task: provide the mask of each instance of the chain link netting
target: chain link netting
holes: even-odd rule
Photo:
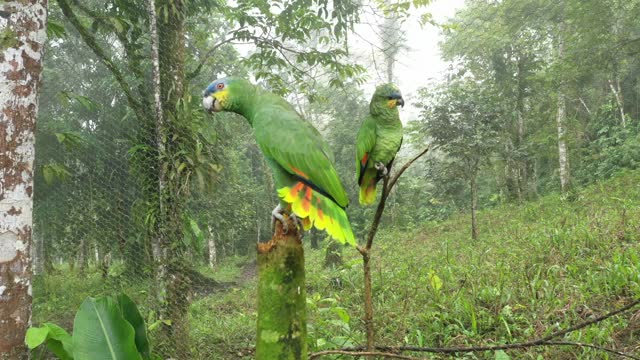
[[[151,115],[144,123],[127,107],[124,97],[112,83],[112,78],[90,58],[74,61],[61,55],[73,44],[62,44],[60,48],[52,48],[47,59],[39,116],[36,145],[34,212],[34,326],[53,321],[71,332],[75,313],[86,296],[127,294],[138,304],[150,330],[154,352],[165,358],[187,359],[196,358],[216,358],[215,352],[201,349],[195,355],[189,324],[189,308],[192,303],[217,291],[222,285],[211,277],[218,256],[248,251],[248,243],[268,234],[268,221],[250,221],[232,231],[221,232],[219,225],[233,223],[233,215],[214,222],[215,217],[223,217],[223,210],[217,209],[216,194],[226,191],[224,186],[214,191],[211,184],[218,179],[219,161],[213,154],[215,138],[221,136],[212,130],[214,120],[204,117],[197,97],[185,96],[177,111],[159,125]],[[244,217],[254,217],[257,212],[268,213],[259,205],[246,204]],[[259,160],[257,148],[245,150]]]

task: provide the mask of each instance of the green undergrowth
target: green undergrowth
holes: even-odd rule
[[[382,227],[374,243],[372,266],[376,336],[378,345],[398,346],[405,345],[443,347],[498,344],[526,341],[546,335],[621,307],[640,296],[640,171],[624,173],[610,180],[577,190],[568,198],[550,195],[528,203],[507,205],[479,212],[480,240],[470,240],[469,215],[460,214],[444,222],[426,224],[410,232]],[[214,272],[203,267],[203,272],[219,281],[236,281],[236,285],[193,301],[190,311],[194,359],[252,359],[255,342],[256,310],[256,280],[249,268],[254,265],[249,258],[234,257],[222,261]],[[362,322],[362,265],[359,254],[351,248],[344,248],[344,265],[331,269],[323,269],[324,250],[311,250],[307,245],[305,249],[308,298],[309,350],[314,351],[364,344],[366,338]],[[36,320],[59,321],[56,314],[71,313],[83,299],[84,291],[104,291],[106,287],[97,275],[83,278],[52,276],[39,280],[40,292],[36,293]],[[568,334],[560,340],[590,343],[640,355],[640,308]],[[538,347],[529,349],[456,355],[458,359],[610,359],[610,355],[594,349],[570,347]],[[136,292],[135,284],[127,291],[134,300],[147,295]],[[411,355],[434,359],[451,357],[415,353]],[[47,299],[37,298],[46,289]]]
[[[610,180],[576,191],[566,200],[556,193],[522,205],[505,205],[479,213],[480,240],[471,241],[468,214],[461,214],[441,223],[430,223],[410,233],[382,228],[375,242],[372,264],[374,302],[377,343],[381,345],[448,346],[464,346],[520,342],[544,336],[623,306],[640,295],[640,171],[622,174]],[[314,351],[363,344],[365,337],[362,321],[362,263],[356,250],[345,249],[345,265],[334,269],[323,269],[324,251],[306,248],[310,349]],[[219,359],[251,358],[247,351],[253,344],[255,328],[255,279],[226,294],[202,300],[192,306],[198,313],[197,329],[204,328],[200,344],[207,343]],[[558,340],[577,341],[633,352],[640,342],[640,311],[636,310],[571,333]],[[498,353],[457,354],[459,359],[608,359],[610,355],[596,350],[570,347],[539,347]],[[436,359],[450,357],[416,353],[412,355]],[[212,319],[203,324],[200,315]]]

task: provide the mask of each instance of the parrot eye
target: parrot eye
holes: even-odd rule
[[[224,88],[225,85],[222,83],[220,83],[216,85],[216,89],[220,90]]]

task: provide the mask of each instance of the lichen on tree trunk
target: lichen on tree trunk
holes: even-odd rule
[[[295,226],[291,220],[287,219],[289,223],[289,231],[285,233],[280,222],[276,222],[276,230],[271,240],[267,243],[258,243],[257,248],[258,253],[257,258],[259,282],[258,287],[258,310],[256,359],[261,360],[284,359],[290,360],[307,359],[306,330],[306,294],[305,287],[304,254],[300,236]]]
[[[42,70],[42,59],[46,37],[47,0],[23,0],[19,1],[5,1],[0,4],[0,170],[0,272],[0,360],[28,359],[28,353],[24,341],[25,330],[31,325],[32,277],[31,250],[32,242],[33,172],[36,115],[38,110],[38,94]]]

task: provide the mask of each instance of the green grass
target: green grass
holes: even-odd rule
[[[539,337],[615,309],[640,296],[640,171],[623,173],[608,181],[577,191],[570,201],[554,194],[523,205],[505,205],[479,213],[480,240],[471,241],[468,215],[462,214],[440,223],[429,223],[410,233],[382,228],[374,244],[372,259],[374,305],[377,343],[381,345],[455,346],[519,342]],[[309,315],[309,340],[313,351],[364,343],[365,336],[362,321],[362,266],[358,252],[345,248],[345,266],[334,269],[323,269],[324,251],[306,249],[306,262]],[[251,278],[223,293],[215,293],[192,303],[191,312],[195,357],[205,359],[249,359],[255,338],[256,306],[256,280]],[[591,343],[636,353],[640,338],[640,310],[635,315],[631,312],[569,334],[563,339]],[[66,302],[81,302],[71,294],[101,289],[101,284],[92,277],[71,280],[64,288],[59,286],[60,280],[50,276],[41,283],[49,297],[45,300],[36,298],[39,319],[55,317],[60,313],[73,313],[78,305],[70,306]],[[609,359],[607,354],[590,349],[563,347],[541,347],[507,352],[513,359]],[[215,273],[208,274],[219,280],[230,280],[241,277],[242,271],[238,265],[249,261],[240,257],[224,260]],[[495,359],[495,353],[459,354],[459,359]],[[436,359],[448,357],[424,354],[413,355]],[[341,287],[335,287],[335,278],[341,279]]]
[[[468,215],[462,214],[442,223],[430,223],[411,233],[382,230],[375,242],[372,265],[375,318],[378,344],[385,345],[453,346],[518,342],[539,337],[622,306],[632,298],[640,296],[640,172],[629,172],[611,180],[576,192],[573,200],[564,200],[558,195],[551,195],[523,205],[506,205],[479,213],[481,240],[471,241]],[[362,264],[355,250],[345,249],[347,266],[327,271],[322,268],[324,252],[306,248],[310,338],[315,350],[365,343],[362,321]],[[204,300],[210,307],[238,305],[235,311],[216,311],[216,326],[206,327],[215,339],[211,347],[228,349],[249,347],[254,337],[255,305],[252,301],[256,282],[248,282],[239,291],[217,298]],[[629,320],[630,313],[566,335],[565,340],[587,342],[632,351],[640,341],[640,320]],[[608,355],[597,351],[574,348],[545,347],[507,352],[512,358],[528,359],[606,359]],[[458,357],[494,359],[493,352]],[[342,288],[332,286],[332,278],[341,278]]]

